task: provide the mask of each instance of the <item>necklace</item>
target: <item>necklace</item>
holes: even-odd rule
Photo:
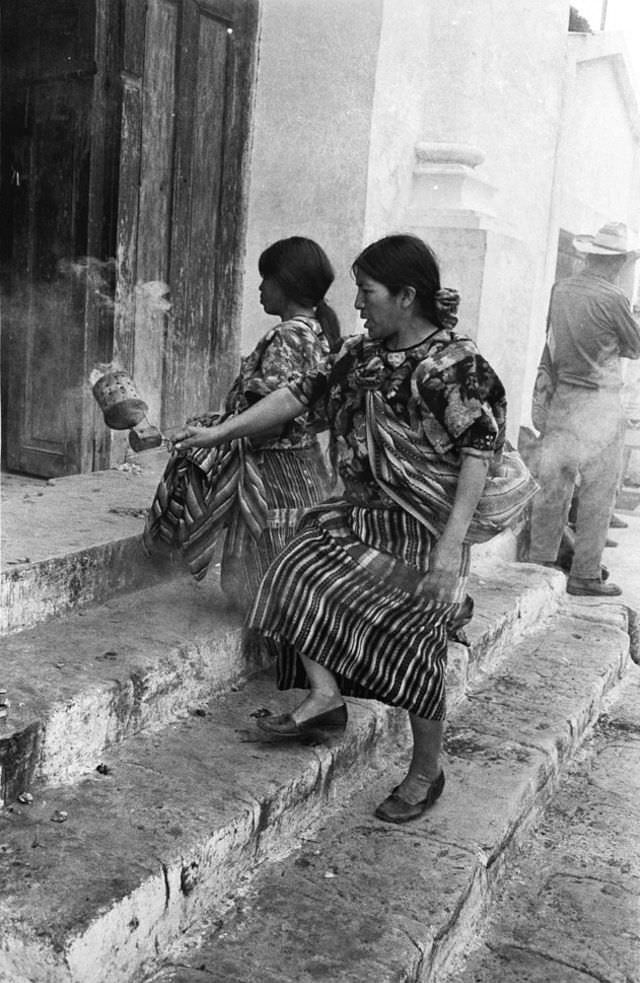
[[[383,344],[383,349],[387,352],[392,353],[409,351],[422,345],[429,341],[433,337],[443,329],[437,327],[426,336],[426,337],[415,343],[404,347],[390,348]]]

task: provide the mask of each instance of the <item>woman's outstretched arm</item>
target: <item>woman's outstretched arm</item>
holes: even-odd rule
[[[214,447],[223,442],[242,437],[254,435],[277,428],[303,414],[307,407],[297,399],[286,386],[272,392],[238,415],[230,416],[221,423],[210,427],[202,428],[187,426],[173,437],[172,443],[175,450],[180,451],[195,447]]]

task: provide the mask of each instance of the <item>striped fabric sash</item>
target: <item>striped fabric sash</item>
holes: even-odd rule
[[[204,485],[205,493],[203,497],[187,494],[186,502],[190,519],[189,542],[194,542],[209,530],[220,527],[232,511],[237,511],[251,536],[255,539],[259,539],[266,525],[267,517],[267,502],[263,483],[259,468],[245,439],[241,438],[207,451],[205,455],[192,455],[193,464],[199,468],[207,479]]]
[[[157,538],[182,549],[191,573],[198,579],[204,577],[214,552],[218,535],[223,527],[230,527],[239,552],[249,537],[258,540],[267,524],[267,504],[264,486],[259,468],[245,440],[241,438],[212,449],[195,449],[186,455],[174,454],[169,461],[157,489],[147,520],[144,537],[147,542]]]
[[[424,446],[424,440],[398,420],[377,391],[368,390],[366,394],[366,427],[368,452],[373,476],[390,498],[421,522],[435,535],[441,534],[449,516],[455,499],[460,466],[458,462]],[[470,543],[484,542],[512,525],[539,488],[517,451],[509,449],[496,456],[468,531],[466,541]]]

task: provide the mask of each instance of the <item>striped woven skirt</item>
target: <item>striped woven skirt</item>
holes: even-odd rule
[[[221,586],[227,595],[234,598],[246,608],[252,604],[260,583],[270,564],[292,538],[306,510],[324,500],[329,493],[330,481],[323,454],[318,444],[304,449],[266,449],[255,454],[263,481],[268,510],[266,526],[259,540],[255,540],[248,535],[245,527],[236,515],[227,528],[221,562]]]
[[[396,507],[362,507],[335,501],[311,510],[303,519],[296,536],[272,563],[262,582],[249,619],[249,627],[260,630],[276,663],[279,689],[309,686],[299,652],[333,672],[343,695],[376,699],[430,720],[445,718],[445,682],[448,631],[470,619],[470,604],[464,591],[469,562],[469,548],[464,549],[456,597],[452,603],[441,603],[416,594],[416,586],[428,568],[434,538],[415,518]]]
[[[198,581],[205,576],[211,562],[221,549],[221,586],[232,601],[245,610],[251,606],[261,579],[273,559],[293,536],[305,510],[325,499],[330,491],[330,480],[320,443],[316,440],[306,447],[252,449],[252,458],[261,475],[266,506],[266,525],[258,540],[254,539],[242,514],[239,498],[220,522],[213,513],[216,497],[211,478],[195,464],[183,458],[176,457],[170,461],[155,494],[143,531],[143,542],[148,552],[153,555],[163,548],[179,550],[193,575]]]

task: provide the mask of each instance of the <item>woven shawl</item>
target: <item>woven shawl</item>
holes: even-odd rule
[[[214,552],[218,535],[223,528],[232,528],[235,549],[240,552],[248,538],[259,539],[267,523],[267,504],[260,470],[245,439],[238,439],[213,449],[195,449],[186,454],[174,454],[169,461],[155,494],[145,528],[145,539],[157,538],[182,550],[191,573],[198,581],[205,576]]]
[[[442,533],[454,504],[461,463],[451,454],[443,455],[425,444],[424,436],[405,425],[396,417],[378,392],[368,390],[366,396],[366,427],[369,458],[374,478],[391,499],[421,522],[436,536]],[[538,489],[536,484],[517,451],[509,449],[497,453],[491,465],[483,493],[469,527],[465,542],[474,543],[485,542],[508,527],[516,520]]]

